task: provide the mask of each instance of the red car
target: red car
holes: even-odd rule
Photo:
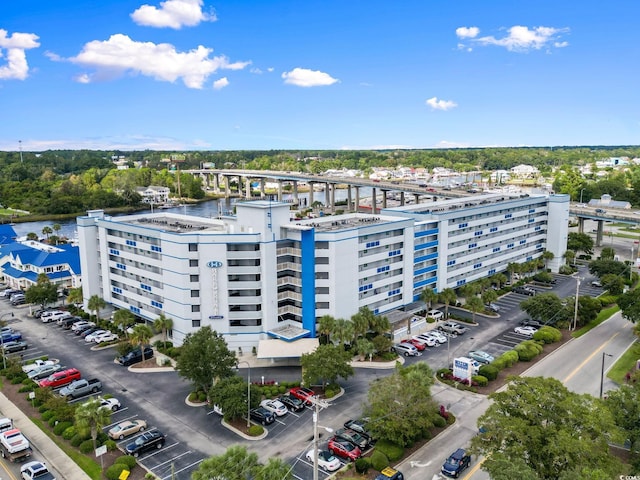
[[[303,387],[294,387],[288,392],[293,396],[303,401],[308,405],[314,404],[312,403],[316,395],[314,391],[310,389]]]
[[[40,387],[48,387],[55,388],[67,385],[75,380],[81,379],[81,375],[79,371],[73,367],[69,369],[60,371],[53,373],[48,377],[42,380],[38,383]]]
[[[418,351],[423,351],[426,349],[426,345],[422,342],[413,338],[409,339],[402,340],[401,344],[402,343],[407,343],[412,345],[415,346]]]
[[[332,437],[328,442],[328,449],[337,456],[344,458],[348,460],[354,461],[361,457],[362,452],[359,447],[346,440],[341,439],[336,437]]]

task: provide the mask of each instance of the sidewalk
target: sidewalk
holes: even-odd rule
[[[53,440],[49,437],[38,427],[0,391],[0,409],[3,415],[13,420],[14,426],[20,430],[27,438],[31,444],[32,448],[43,457],[35,459],[42,460],[59,473],[64,479],[85,480],[90,480],[90,478],[64,451],[57,446]]]

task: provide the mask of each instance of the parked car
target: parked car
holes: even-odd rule
[[[136,457],[145,452],[150,450],[163,448],[166,436],[158,430],[153,430],[155,431],[146,432],[136,438],[134,442],[127,444],[125,448],[125,452]]]
[[[533,336],[537,331],[537,329],[533,327],[529,326],[519,326],[514,329],[514,332],[518,334],[523,335],[527,337],[533,337]]]
[[[137,347],[127,354],[116,359],[118,363],[123,366],[129,366],[142,361],[143,359],[141,349]],[[154,355],[153,348],[148,345],[144,347],[144,360],[148,359],[153,358]]]
[[[21,294],[17,294],[11,297],[10,303],[12,306],[16,306],[21,305],[26,303],[26,299],[25,295]]]
[[[512,289],[512,290],[515,294],[516,293],[529,296],[535,296],[536,292],[533,288],[525,286],[517,286]]]
[[[448,337],[442,333],[436,330],[432,330],[423,334],[435,339],[437,343],[442,344],[447,343],[448,339]]]
[[[423,351],[425,350],[427,346],[427,342],[425,341],[419,340],[414,337],[415,338],[405,339],[400,342],[402,343],[406,343],[406,344],[414,346],[418,351]],[[429,345],[432,346],[434,345]]]
[[[439,344],[432,336],[425,333],[426,334],[422,334],[416,335],[412,337],[415,341],[423,343],[426,346],[431,347],[438,346]]]
[[[44,365],[28,372],[27,377],[35,381],[43,379],[48,377],[52,374],[64,368],[59,364],[55,364],[51,365]]]
[[[494,361],[495,357],[486,352],[481,350],[475,350],[477,351],[473,351],[469,352],[468,357],[473,359],[480,363],[485,364],[489,364]]]
[[[602,288],[602,284],[600,280],[595,280],[591,282],[591,286],[596,287]]]
[[[101,404],[100,408],[109,410],[113,412],[117,411],[121,408],[121,404],[119,400],[115,398],[112,397],[107,399],[103,398],[100,398],[100,402]]]
[[[336,437],[331,437],[328,442],[328,449],[336,455],[345,459],[354,461],[361,457],[362,453],[359,447],[350,442]]]
[[[272,424],[275,420],[275,414],[265,408],[260,406],[250,411],[250,418],[255,421],[263,425]]]
[[[84,324],[84,325],[78,327],[74,330],[75,335],[80,336],[85,332],[88,331],[95,329],[95,325],[88,324]]]
[[[443,323],[438,326],[438,330],[447,333],[455,335],[461,335],[468,331],[466,327],[456,322],[452,321],[448,321]]]
[[[375,478],[375,480],[405,480],[404,475],[399,471],[391,467],[385,467]]]
[[[359,420],[351,419],[344,423],[344,427],[355,431],[369,438],[371,444],[372,441],[372,436],[366,428],[366,422],[363,420]]]
[[[134,419],[136,420],[128,420],[121,422],[114,426],[108,431],[108,435],[111,439],[116,440],[121,440],[128,436],[144,431],[147,427],[147,422],[144,420]]]
[[[519,324],[522,326],[529,326],[538,329],[545,325],[542,324],[542,323],[536,320],[528,319],[526,319]]]
[[[2,344],[2,349],[5,354],[18,352],[25,350],[29,347],[28,346],[27,342],[23,341],[10,341]]]
[[[283,403],[278,400],[274,400],[266,399],[259,404],[266,409],[273,413],[277,416],[283,416],[288,413],[288,409]]]
[[[319,468],[328,472],[332,472],[340,468],[341,464],[340,460],[335,456],[328,450],[318,450],[318,466]],[[315,450],[312,449],[305,454],[307,461],[313,464],[314,462],[314,458]]]
[[[78,317],[72,317],[70,318],[62,319],[57,322],[57,325],[63,328],[63,329],[70,330],[73,326],[75,324],[81,321],[85,321],[82,318]]]
[[[429,318],[436,320],[440,320],[444,318],[444,313],[439,310],[433,309],[428,311],[426,317]]]
[[[56,322],[61,319],[70,318],[73,316],[70,313],[66,311],[62,311],[58,310],[59,311],[54,311],[49,315],[45,317],[45,315],[41,316],[41,321],[43,321],[43,323]]]
[[[444,463],[441,468],[441,471],[444,475],[457,478],[465,469],[469,467],[471,459],[470,455],[467,454],[465,450],[460,448],[451,454]]]
[[[277,398],[279,401],[286,405],[289,410],[295,412],[302,411],[300,410],[304,409],[305,403],[304,401],[288,393],[284,394]]]
[[[89,343],[94,342],[96,337],[102,334],[107,333],[107,331],[103,329],[95,329],[89,333],[85,332],[84,336],[85,342]]]
[[[301,386],[299,387],[294,387],[290,389],[289,393],[295,397],[305,402],[305,404],[310,405],[314,402],[316,395],[314,391],[310,389]]]
[[[398,343],[400,344],[396,344],[392,347],[392,351],[396,352],[399,355],[404,355],[405,357],[414,356],[419,356],[421,355],[415,346],[408,344],[402,343]]]
[[[110,342],[118,339],[120,337],[114,333],[109,331],[105,331],[105,332],[101,334],[94,337],[94,342],[97,344],[108,342]]]
[[[369,445],[369,438],[364,436],[357,432],[353,430],[345,428],[337,429],[334,436],[348,441],[359,447],[363,452]]]
[[[489,303],[484,306],[488,309],[486,310],[488,310],[495,313],[499,313],[500,309],[500,308],[497,304],[493,303]]]
[[[74,368],[69,368],[71,369],[61,370],[53,373],[48,377],[38,382],[40,387],[48,387],[55,388],[64,386],[72,382],[81,378],[81,374],[78,370]]]
[[[22,465],[20,469],[21,477],[24,480],[56,480],[54,475],[50,472],[45,463],[38,461],[32,461]]]

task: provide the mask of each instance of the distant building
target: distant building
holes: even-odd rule
[[[603,194],[600,199],[591,199],[588,204],[591,207],[607,208],[622,209],[631,209],[631,203],[626,201],[617,201],[612,199],[611,195],[607,194]]]
[[[137,187],[136,191],[142,198],[142,202],[149,204],[164,204],[169,202],[170,189],[168,187],[160,186],[149,186],[147,187]]]
[[[537,177],[540,172],[536,167],[528,165],[522,164],[511,168],[510,171],[512,176],[524,179],[528,179]]]

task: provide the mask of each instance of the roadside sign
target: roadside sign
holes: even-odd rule
[[[96,457],[99,457],[107,453],[107,449],[106,445],[104,445],[97,448],[96,447],[95,453]]]

